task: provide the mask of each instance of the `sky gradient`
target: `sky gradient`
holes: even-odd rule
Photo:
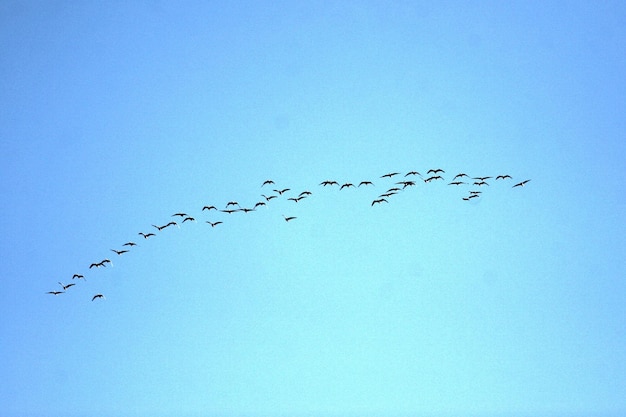
[[[626,202],[624,180],[626,172],[626,8],[619,2],[397,2],[393,6],[377,2],[179,2],[86,3],[8,1],[0,4],[0,272],[5,288],[0,294],[0,414],[10,416],[380,416],[524,416],[623,415],[626,411]],[[230,200],[250,208],[283,187],[291,190],[249,213],[201,210],[207,204],[222,210]],[[447,185],[462,171],[473,177],[491,176],[487,186]],[[374,206],[371,201],[407,178],[417,182]],[[181,210],[197,220],[157,231]],[[320,186],[324,180],[374,184],[345,188]],[[443,180],[423,181],[434,168],[444,169]],[[130,240],[139,244],[120,256],[112,252]],[[77,284],[56,297],[46,293],[62,289],[58,282]],[[313,194],[297,203],[289,200],[307,189]],[[107,257],[113,263],[103,268],[88,268]],[[483,193],[477,198],[462,200],[477,188]],[[155,232],[154,238],[143,239],[138,232]],[[86,281],[71,280],[73,274],[85,274]],[[403,176],[414,169],[423,176]]]

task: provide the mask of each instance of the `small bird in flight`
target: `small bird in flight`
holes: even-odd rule
[[[99,294],[94,295],[92,299],[92,301],[93,301],[98,298],[106,299],[104,295],[99,293]]]
[[[206,210],[210,210],[209,211],[213,209],[213,210],[217,210],[218,209],[214,206],[213,205],[209,206],[204,206],[202,209],[202,211]]]
[[[361,181],[358,186],[359,188],[362,185],[373,185],[371,186],[375,185],[370,181]]]
[[[209,224],[213,227],[216,227],[214,226],[224,223],[221,221],[213,222],[207,221],[205,222]]]
[[[181,217],[184,217],[189,216],[185,213],[184,213],[178,212],[180,213],[176,213],[171,216],[173,217],[177,216]]]
[[[133,242],[128,242],[124,244],[122,245],[124,246],[137,246],[137,244]]]
[[[427,175],[428,174],[432,173],[437,174],[441,172],[441,173],[445,173],[446,172],[442,169],[431,169],[427,171]]]
[[[155,235],[154,233],[148,233],[146,234],[142,232],[137,233],[145,238],[143,239],[146,239],[152,236],[156,236]]]
[[[262,187],[269,184],[275,184],[274,181],[270,180],[267,180],[263,182]]]
[[[122,255],[124,253],[130,252],[127,250],[118,250],[112,249],[110,250],[114,252],[118,255]]]
[[[383,178],[387,178],[385,177],[391,178],[391,177],[399,174],[398,172],[392,172],[385,174],[380,177]]]
[[[351,183],[347,183],[343,184],[340,188],[340,190],[344,188],[354,187],[355,186]]]
[[[514,185],[512,188],[514,188],[520,186],[522,187],[530,181],[530,179],[523,181]]]
[[[64,291],[50,291],[45,294],[51,294],[56,296],[57,295],[64,293]]]
[[[292,216],[288,217],[287,217],[283,215],[284,218],[286,222],[288,222],[297,218],[297,217]]]
[[[287,191],[291,190],[289,189],[291,188],[284,188],[286,189],[278,190],[274,189],[273,191],[277,192],[280,196],[281,195]]]
[[[75,285],[76,284],[72,283],[66,285],[60,282],[58,282],[62,287],[64,291],[71,287]]]
[[[375,204],[379,204],[383,202],[387,202],[388,204],[388,202],[385,198],[381,198],[379,199],[375,199],[371,204],[372,207]]]
[[[511,176],[507,174],[508,175],[498,175],[496,178],[496,180],[503,179],[512,179],[512,177]]]
[[[72,279],[81,279],[85,280],[85,277],[83,275],[79,274],[74,274],[72,277]]]

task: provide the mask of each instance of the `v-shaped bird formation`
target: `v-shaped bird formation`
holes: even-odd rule
[[[436,183],[446,184],[443,175],[447,172],[440,168],[426,170],[426,176],[417,171],[410,171],[404,174],[393,171],[382,175],[375,181],[377,185],[390,186],[386,190],[373,198],[370,204],[371,207],[385,203],[389,204],[393,197],[403,192],[408,188],[417,188],[418,183],[429,187]],[[259,194],[263,198],[251,207],[243,207],[235,200],[228,201],[222,210],[215,205],[204,205],[200,211],[209,213],[213,211],[230,215],[234,213],[248,213],[256,211],[260,207],[268,207],[272,200],[281,198],[298,204],[314,194],[307,190],[290,195],[291,187],[271,189],[275,193]],[[504,174],[494,176],[478,176],[472,177],[462,171],[454,176],[447,186],[466,188],[467,194],[460,199],[466,201],[481,198],[483,191],[472,188],[479,187],[489,187],[493,184],[513,181],[512,175]],[[163,225],[151,224],[155,230],[147,232],[141,231],[136,234],[145,240],[155,237],[165,229],[171,227],[179,227],[186,222],[197,223],[195,218],[184,212],[177,212],[170,216],[178,221],[172,220]],[[335,180],[328,179],[318,183],[322,190],[335,187],[340,190],[355,188],[370,189],[375,186],[374,182],[366,179],[358,182],[356,186],[351,182],[341,183]],[[110,248],[118,257],[131,252],[137,243],[130,241],[121,245],[121,249]],[[68,284],[58,282],[61,288],[45,293],[57,296],[65,293],[77,284],[73,282]],[[105,258],[89,265],[88,270],[103,268],[114,265],[110,259]],[[226,223],[227,219],[215,221],[205,220],[206,224],[213,228]],[[268,189],[275,185],[274,180],[268,179],[260,183],[262,189]],[[527,179],[522,181],[514,183],[510,188],[523,188],[532,180]],[[297,220],[296,216],[281,214],[286,223]],[[90,300],[106,300],[105,296],[100,293],[95,293]],[[87,281],[84,275],[76,273],[70,279]]]

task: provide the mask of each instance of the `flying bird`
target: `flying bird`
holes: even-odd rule
[[[104,295],[99,293],[99,294],[94,295],[92,299],[92,301],[93,301],[98,298],[106,299]]]
[[[273,199],[278,197],[276,195],[266,196],[263,194],[262,195],[266,200],[267,201],[271,201],[269,200]]]
[[[458,178],[468,177],[468,175],[464,173],[460,173],[456,175],[453,179],[453,181],[457,179]]]
[[[138,234],[144,237],[144,239],[146,239],[152,236],[156,236],[155,235],[154,233],[150,233],[144,234],[146,233],[139,232]]]
[[[107,266],[103,263],[105,262],[101,262],[99,263],[93,263],[89,266],[89,270],[90,269],[94,267],[98,268]]]
[[[432,174],[437,174],[441,172],[441,173],[445,173],[446,172],[442,169],[431,169],[427,171],[427,174],[434,173]]]
[[[475,177],[471,179],[475,179],[480,181],[483,182],[487,180],[488,179],[492,178],[491,176],[487,176],[485,177]]]
[[[177,216],[181,217],[184,217],[189,216],[185,213],[184,213],[178,212],[180,213],[176,213],[171,216],[173,217]]]
[[[448,184],[449,185],[456,185],[467,184],[467,183],[460,181],[455,181]]]
[[[239,203],[235,201],[231,201],[227,203],[226,208],[227,208],[232,205],[233,206],[239,206]]]
[[[81,279],[85,280],[85,277],[83,275],[79,274],[74,274],[72,277],[72,279]]]
[[[270,180],[267,180],[263,182],[262,187],[269,184],[275,184],[274,181]]]
[[[118,255],[122,255],[124,253],[130,252],[127,250],[118,250],[112,249],[110,250],[114,252]]]
[[[378,203],[379,204],[383,202],[387,202],[388,204],[388,202],[385,198],[381,198],[379,199],[375,199],[371,204],[372,207],[373,205]]]
[[[308,191],[304,191],[300,193],[299,196],[300,197],[305,196],[312,195],[312,192]]]
[[[419,172],[415,171],[411,171],[406,174],[405,173],[405,177],[411,175],[415,175],[422,176]]]
[[[507,174],[508,175],[498,175],[496,178],[496,180],[503,179],[512,179],[512,177],[511,176]]]
[[[514,188],[520,186],[522,187],[530,181],[530,179],[523,181],[514,185],[512,188]]]
[[[64,293],[64,291],[48,291],[50,292],[46,292],[46,294],[51,294],[56,296],[57,295]]]
[[[137,246],[137,244],[133,242],[128,242],[122,245],[123,246]]]
[[[216,210],[218,209],[214,206],[213,205],[209,206],[204,206],[202,209],[202,211],[207,210]]]
[[[290,216],[292,217],[287,217],[283,215],[284,218],[286,222],[288,222],[297,218],[298,217]]]
[[[224,223],[221,221],[213,222],[207,221],[205,222],[209,224],[213,227],[216,227],[214,226]]]
[[[71,283],[66,285],[62,284],[64,283],[58,282],[63,288],[64,292],[66,290],[72,286],[76,285],[77,284]]]
[[[331,185],[339,185],[337,181],[327,180],[319,184],[320,185],[324,186]]]
[[[489,186],[489,185],[486,181],[482,180],[482,181],[472,183],[474,184],[472,185],[481,186],[485,185]]]
[[[261,206],[266,206],[266,203],[264,202],[257,202],[254,207],[256,210],[256,207]]]
[[[296,202],[296,203],[305,198],[306,198],[306,195],[302,196],[300,196],[296,198],[289,198],[287,199],[295,202]]]
[[[226,210],[221,210],[219,211],[224,212],[230,214],[239,210],[228,209],[224,209]]]
[[[375,185],[370,181],[361,181],[358,186],[359,188],[362,185],[373,185],[371,186]]]
[[[340,188],[340,190],[344,188],[355,187],[352,183],[347,183],[343,184]]]
[[[183,223],[187,221],[191,221],[196,222],[196,219],[192,217],[188,216],[184,218],[182,222]]]
[[[385,174],[380,177],[383,178],[387,178],[385,177],[391,178],[391,177],[399,174],[398,172],[392,172]]]
[[[284,188],[286,189],[278,190],[274,189],[273,191],[277,192],[280,196],[281,195],[287,191],[291,190],[289,189],[291,188]]]
[[[255,211],[254,207],[253,209],[247,208],[242,208],[240,209],[239,210],[239,211],[243,211],[245,213],[252,212],[250,211]]]

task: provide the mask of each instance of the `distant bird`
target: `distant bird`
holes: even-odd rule
[[[103,263],[105,262],[101,262],[99,263],[93,263],[89,266],[89,270],[90,269],[94,267],[98,268],[107,266]]]
[[[226,208],[228,208],[230,206],[239,206],[239,203],[235,201],[231,201],[227,203]]]
[[[401,191],[401,189],[397,187],[393,187],[393,188],[388,189],[387,192],[396,192]]]
[[[532,180],[529,179],[524,181],[523,181],[514,185],[512,188],[514,188],[520,186],[522,187],[530,181]]]
[[[411,171],[406,174],[405,173],[405,177],[411,175],[415,175],[422,176],[419,172],[415,171]]]
[[[106,299],[104,295],[99,293],[99,294],[94,295],[92,299],[92,301],[93,301],[98,298]]]
[[[287,199],[295,202],[296,202],[296,203],[305,198],[306,198],[306,195],[303,195],[305,196],[301,196],[296,198],[289,198]]]
[[[373,185],[371,186],[375,185],[370,181],[361,181],[358,186],[359,188],[362,185]]]
[[[152,236],[156,236],[155,235],[154,233],[150,233],[144,234],[146,233],[139,232],[138,234],[144,237],[144,239],[146,239]]]
[[[158,226],[153,224],[152,226],[156,228],[160,231],[167,227],[167,225],[162,226]]]
[[[383,202],[387,202],[388,204],[388,201],[384,198],[378,198],[380,199],[375,199],[371,204],[372,207],[375,204],[379,204]]]
[[[224,223],[221,221],[213,222],[207,221],[205,222],[209,224],[213,227],[216,227],[214,226]]]
[[[290,216],[292,217],[287,217],[283,215],[284,218],[286,222],[288,222],[297,218],[298,217]]]
[[[66,285],[60,282],[58,282],[63,288],[64,291],[73,286],[77,284],[71,283]]]
[[[239,210],[228,209],[224,209],[226,210],[221,210],[219,211],[224,212],[230,214]]]
[[[453,181],[457,179],[458,178],[468,177],[468,175],[464,173],[460,173],[456,175],[453,179]]]
[[[239,211],[243,211],[245,213],[252,212],[250,211],[255,211],[254,207],[253,209],[247,208],[242,208],[240,209],[239,210]]]
[[[441,173],[445,173],[446,172],[442,169],[431,169],[427,171],[427,174],[434,173],[432,174],[437,174],[441,172]]]
[[[278,190],[274,189],[273,191],[277,192],[280,196],[281,195],[287,191],[291,190],[289,189],[291,188],[284,188],[286,189]]]
[[[383,194],[382,194],[378,197],[389,197],[393,195],[397,194],[397,192],[388,192]]]
[[[137,246],[137,244],[133,242],[128,242],[122,245],[123,246]]]
[[[184,218],[182,222],[183,223],[187,221],[191,221],[196,222],[196,219],[190,216],[188,216]]]
[[[305,196],[312,195],[312,192],[308,191],[304,191],[300,193],[299,196],[300,197]]]
[[[83,275],[79,274],[74,274],[72,277],[72,279],[81,279],[85,280],[85,277]]]
[[[213,205],[209,206],[204,206],[202,209],[202,211],[207,210],[216,210],[218,209],[214,206]]]
[[[112,261],[109,259],[105,259],[101,261],[102,264],[107,263],[111,263],[112,265]]]
[[[114,252],[118,255],[122,255],[124,253],[130,252],[127,250],[118,250],[112,249],[110,250]]]
[[[473,198],[476,198],[480,196],[477,194],[472,194],[468,196],[463,198],[463,200],[468,201]]]
[[[448,184],[449,185],[456,185],[467,184],[467,183],[460,181],[455,181]]]
[[[319,184],[323,186],[332,185],[339,185],[337,181],[327,180]]]
[[[50,292],[46,292],[46,294],[51,294],[56,296],[57,295],[64,293],[64,291],[48,291]]]
[[[263,182],[262,187],[269,184],[275,184],[274,181],[270,180],[267,180]]]
[[[176,213],[171,216],[173,217],[177,216],[184,217],[189,216],[185,213],[182,213],[178,212],[180,213]]]
[[[267,201],[271,201],[269,200],[273,199],[278,197],[276,195],[266,196],[263,194],[262,195],[266,200]]]
[[[256,210],[256,207],[261,206],[266,206],[266,203],[264,202],[257,202],[254,207]]]
[[[475,177],[471,179],[475,179],[483,182],[487,180],[487,179],[494,178],[490,176],[485,176],[487,177]]]
[[[392,178],[390,177],[400,174],[397,172],[392,172],[385,174],[380,177],[382,178]]]
[[[471,195],[472,194],[479,194],[483,192],[481,191],[469,191]]]
[[[413,181],[402,181],[400,182],[395,183],[398,184],[402,184],[404,189],[405,188],[408,186],[414,186],[417,184]]]
[[[355,187],[352,183],[343,183],[345,184],[341,185],[340,190],[344,188]]]
[[[507,174],[508,175],[498,175],[496,178],[496,180],[503,179],[512,179],[512,177],[511,176]]]
[[[434,180],[443,180],[443,177],[436,175],[437,176],[432,176],[424,180],[424,182],[428,183]]]
[[[485,181],[484,180],[479,182],[474,182],[473,185],[480,186],[486,185],[489,186],[489,184]]]

